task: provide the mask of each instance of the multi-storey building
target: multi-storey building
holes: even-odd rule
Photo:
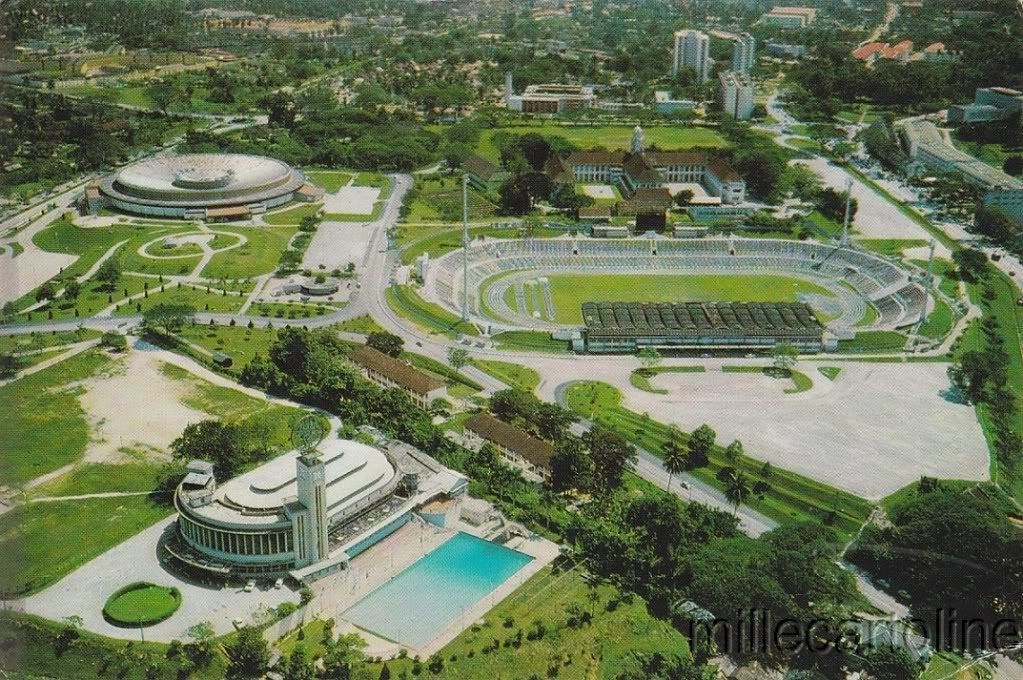
[[[750,33],[742,33],[735,42],[733,47],[732,68],[735,72],[747,74],[751,71],[755,63],[755,39]]]
[[[464,430],[470,441],[480,444],[486,442],[492,445],[503,459],[523,472],[526,477],[535,481],[549,482],[551,478],[551,462],[554,451],[551,445],[489,414],[482,413],[474,416],[465,422]]]
[[[783,28],[798,29],[805,28],[814,22],[816,18],[816,9],[808,7],[783,7],[779,6],[773,8],[761,17],[761,22],[767,24],[778,26]]]
[[[435,399],[447,397],[447,388],[443,382],[371,347],[360,346],[351,352],[350,358],[361,367],[366,378],[382,387],[401,389],[416,405],[427,409]]]
[[[707,34],[697,30],[684,30],[674,33],[674,47],[673,54],[672,75],[677,75],[682,68],[691,68],[696,72],[698,81],[702,83],[708,80],[711,68],[711,60],[709,54],[709,38]]]
[[[724,71],[719,74],[719,101],[723,111],[737,120],[747,120],[751,118],[754,105],[754,86],[748,75],[731,71]]]

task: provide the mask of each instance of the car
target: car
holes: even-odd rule
[[[232,625],[237,629],[243,627],[244,622],[242,618],[241,617],[237,617],[232,620]]]
[[[278,590],[282,588],[284,583],[283,578],[278,578],[274,583],[274,588]]]
[[[254,580],[249,580],[244,587],[244,592],[251,592],[255,589],[255,585],[256,585]]]

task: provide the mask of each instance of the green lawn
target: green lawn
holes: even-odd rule
[[[506,331],[493,336],[494,341],[500,349],[516,351],[533,351],[551,353],[567,353],[569,349],[568,342],[560,340],[554,340],[550,333],[541,331]]]
[[[245,236],[248,240],[244,245],[215,255],[201,273],[205,277],[216,279],[230,279],[249,278],[274,271],[278,264],[280,257],[297,231],[297,227],[231,227],[230,231]]]
[[[159,287],[151,285],[148,297],[141,298],[123,305],[113,314],[121,316],[129,316],[137,314],[140,305],[143,311],[159,304],[180,304],[189,305],[198,311],[220,312],[229,313],[238,311],[244,303],[246,296],[233,293],[225,294],[218,292],[207,293],[205,288],[196,289],[186,285],[180,288],[176,284],[167,286],[162,293]]]
[[[176,588],[160,586],[144,582],[137,582],[121,588],[109,597],[103,609],[105,618],[116,625],[136,627],[151,625],[168,618],[179,608],[181,601],[181,594]]]
[[[843,352],[897,352],[902,350],[906,342],[906,337],[901,333],[894,331],[860,331],[852,340],[839,340],[838,345],[838,351]]]
[[[0,591],[19,593],[36,592],[85,563],[172,513],[174,508],[165,501],[145,496],[120,497],[23,504],[0,516]]]
[[[858,244],[869,250],[885,255],[899,257],[903,257],[903,251],[909,248],[926,247],[928,242],[921,239],[855,239]]]
[[[561,137],[583,149],[602,147],[612,150],[625,150],[629,148],[633,135],[633,126],[562,126],[552,122],[546,122],[538,125],[511,126],[487,130],[482,134],[476,152],[495,162],[500,160],[499,153],[493,142],[494,134],[498,131],[520,135],[531,133]],[[729,143],[713,129],[697,127],[664,126],[644,128],[645,144],[667,150],[699,147],[710,148],[725,148]]]
[[[831,367],[823,366],[817,368],[818,372],[824,376],[829,380],[832,381],[836,380],[841,371],[841,367]]]
[[[870,513],[870,503],[853,495],[796,473],[775,467],[768,482],[771,488],[762,498],[751,498],[747,505],[781,523],[812,521],[830,523],[837,530],[847,535],[855,532]],[[580,415],[612,429],[634,444],[659,455],[671,432],[669,426],[624,408],[621,404],[621,393],[612,386],[597,382],[581,382],[572,386],[567,393],[567,406]],[[717,475],[721,469],[733,464],[725,457],[721,446],[715,446],[710,456],[710,465],[691,471],[698,479],[719,489],[724,487]],[[745,455],[736,465],[752,479],[759,479],[764,462]]]
[[[925,321],[920,327],[919,334],[937,340],[943,339],[951,330],[955,322],[955,316],[951,308],[942,299],[937,299],[934,308],[927,317]]]
[[[705,367],[701,365],[688,365],[686,366],[672,366],[662,367],[640,368],[633,371],[630,375],[630,384],[638,389],[655,394],[667,394],[668,390],[655,387],[649,380],[658,374],[669,373],[701,373],[706,371]]]
[[[457,679],[555,677],[566,679],[611,678],[627,672],[630,677],[640,677],[642,658],[655,653],[686,658],[690,654],[685,637],[668,623],[650,616],[644,602],[638,597],[623,598],[620,592],[608,585],[590,586],[580,570],[558,572],[547,566],[487,613],[482,622],[467,629],[439,652],[444,661],[444,669],[436,676],[423,669],[422,677]],[[394,678],[412,670],[412,659],[401,659],[387,662]],[[592,623],[569,626],[570,609],[592,614]],[[529,639],[536,620],[543,622],[546,632],[542,639]],[[595,602],[588,599],[591,592],[595,593]],[[305,638],[316,640],[315,632]],[[521,642],[516,642],[521,629]],[[558,673],[549,673],[553,666]]]
[[[268,213],[263,218],[266,223],[270,225],[298,225],[304,217],[315,215],[322,209],[322,204],[318,203],[302,204]]]
[[[226,660],[218,645],[214,645],[212,662],[206,667],[193,668],[185,655],[171,656],[167,645],[149,642],[117,640],[82,631],[70,647],[58,643],[64,625],[37,617],[8,611],[0,615],[0,635],[8,642],[0,652],[0,669],[13,674],[14,678],[58,678],[70,680],[115,677],[121,680],[173,680],[185,677],[201,680],[223,679],[226,672]],[[150,665],[156,665],[157,671],[152,675],[147,672]]]
[[[368,335],[374,332],[383,332],[386,330],[369,315],[362,316],[347,320],[337,324],[336,328],[343,331],[357,334]]]
[[[36,373],[19,379],[0,388],[0,419],[5,425],[0,431],[0,478],[6,484],[20,485],[41,475],[73,462],[83,454],[89,441],[91,429],[78,399],[81,389],[72,384],[92,376],[108,364],[110,358],[101,351],[93,350],[75,356]]]
[[[799,294],[813,293],[830,296],[831,292],[818,285],[798,279],[777,275],[716,275],[588,274],[548,274],[555,310],[555,321],[568,324],[582,323],[581,304],[588,301],[668,302],[691,301],[752,302],[796,301]]]
[[[76,466],[70,471],[32,489],[29,494],[33,497],[50,497],[80,495],[109,492],[148,492],[157,487],[162,467],[156,464],[147,462],[131,462],[118,464],[96,463],[83,463]]]
[[[540,376],[537,371],[517,364],[503,361],[474,359],[471,363],[476,367],[510,386],[532,393],[540,384]]]
[[[233,369],[240,370],[252,360],[259,353],[266,355],[275,334],[274,329],[258,328],[251,329],[241,326],[232,327],[228,326],[187,325],[177,335],[211,352],[222,351],[233,358]]]
[[[462,244],[462,228],[447,225],[439,228],[429,227],[402,227],[403,240],[406,244],[402,250],[402,262],[410,265],[421,253],[428,252],[431,258],[436,258],[460,248]],[[507,239],[516,238],[520,235],[517,229],[501,229],[489,226],[470,227],[470,238],[481,236]],[[535,238],[544,238],[564,235],[565,231],[552,229],[538,228],[531,234]]]
[[[4,336],[0,336],[0,353],[17,352],[24,352],[59,346],[97,338],[101,336],[100,332],[82,328],[75,331],[65,331],[49,333],[36,333]]]
[[[335,193],[342,187],[347,185],[351,181],[353,174],[349,172],[336,171],[330,170],[310,170],[305,172],[307,178],[317,185],[321,187],[328,193]]]
[[[478,335],[476,328],[471,324],[462,322],[459,317],[436,304],[426,301],[410,286],[391,286],[386,292],[387,300],[390,306],[396,313],[432,334],[447,334],[452,336],[457,334]]]
[[[459,177],[439,176],[422,176],[416,178],[416,196],[411,205],[406,221],[413,222],[444,220],[450,222],[461,221],[463,214],[463,201],[461,181]],[[468,199],[468,213],[470,221],[489,218],[496,215],[498,206],[488,197],[474,188],[470,188]],[[383,190],[379,199],[384,199]]]

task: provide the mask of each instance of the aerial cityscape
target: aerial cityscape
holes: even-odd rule
[[[790,4],[717,0],[8,0],[0,5],[0,553],[0,677],[24,679],[525,680],[1023,680],[1023,7],[1011,0],[816,0]]]

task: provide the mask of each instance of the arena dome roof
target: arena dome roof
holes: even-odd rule
[[[190,208],[230,206],[261,202],[289,195],[305,183],[304,175],[284,162],[266,157],[240,154],[182,154],[149,159],[129,166],[101,181],[101,192],[121,202],[135,205]]]

